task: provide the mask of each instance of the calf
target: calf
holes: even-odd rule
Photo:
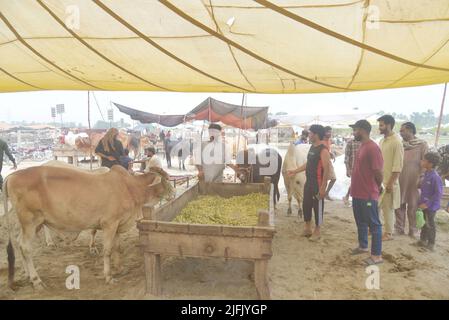
[[[235,170],[237,176],[242,183],[263,183],[265,177],[270,177],[274,188],[274,193],[273,202],[275,207],[280,198],[280,194],[278,186],[282,164],[282,158],[277,150],[269,146],[255,145],[257,146],[249,146],[249,149],[237,152],[237,167]]]

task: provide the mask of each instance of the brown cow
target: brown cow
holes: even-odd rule
[[[113,283],[111,268],[111,257],[113,257],[116,268],[121,269],[119,257],[119,234],[127,231],[135,223],[135,219],[142,218],[142,208],[145,203],[152,205],[158,202],[161,197],[172,194],[172,190],[167,180],[167,175],[163,170],[158,169],[142,175],[134,176],[121,166],[113,166],[109,172],[96,175],[65,168],[40,166],[20,170],[8,176],[3,185],[4,208],[8,222],[13,211],[17,214],[21,230],[18,242],[18,251],[24,263],[25,270],[35,288],[43,289],[43,283],[35,269],[32,257],[32,243],[37,231],[43,226],[63,232],[69,232],[78,233],[84,230],[93,229],[103,229],[104,253],[104,275],[107,283]],[[12,235],[12,225],[8,223],[9,235],[8,252],[9,286],[13,287],[14,277],[14,250],[16,244]],[[8,197],[14,210],[8,211]]]

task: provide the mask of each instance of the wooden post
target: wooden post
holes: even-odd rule
[[[156,216],[155,212],[154,207],[148,205],[144,205],[142,209],[143,218],[147,220],[156,220]]]
[[[263,300],[267,300],[271,299],[270,291],[268,283],[268,278],[267,274],[268,268],[268,260],[264,259],[256,260],[255,259],[254,266],[255,270],[254,272],[255,284],[258,296],[259,299]]]
[[[270,194],[271,182],[271,178],[269,177],[264,177],[264,192],[268,194]]]
[[[267,211],[263,210],[264,211],[259,211],[258,218],[258,226],[269,226],[270,222],[270,220],[269,213]]]
[[[88,91],[87,101],[88,113],[88,135],[89,141],[90,147],[89,145],[90,155],[90,170],[92,170],[93,154],[92,145],[91,134],[92,134],[91,130],[90,111],[90,91]]]
[[[438,125],[435,140],[435,148],[437,148],[439,139],[441,126],[443,115],[445,100],[447,88],[447,83],[445,83],[444,89],[442,102],[440,112],[438,123]]]
[[[161,281],[162,281],[161,272],[161,262],[160,255],[146,252],[144,254],[144,261],[146,272],[145,271],[146,277],[146,292],[157,296],[161,294],[162,290]]]

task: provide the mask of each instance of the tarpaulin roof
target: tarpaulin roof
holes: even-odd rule
[[[352,114],[345,114],[323,115],[276,115],[272,118],[283,124],[294,125],[306,126],[314,124],[331,125],[347,125],[352,124],[359,120],[364,119],[368,119],[376,113],[354,113]],[[377,115],[376,119],[379,117]]]
[[[129,115],[133,120],[137,120],[143,123],[157,123],[169,127],[176,126],[187,121],[200,120],[206,120],[210,122],[221,122],[227,125],[238,128],[259,130],[270,126],[274,126],[276,123],[268,120],[268,107],[252,107],[242,106],[226,103],[209,97],[185,115],[162,115],[150,113],[127,107],[114,102],[112,103],[122,112]]]
[[[449,0],[188,0],[135,0],[131,1],[115,0],[0,0],[0,92],[46,89],[95,90],[133,90],[166,91],[287,93],[331,92],[389,88],[449,82]]]

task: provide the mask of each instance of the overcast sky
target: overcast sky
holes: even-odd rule
[[[431,109],[438,115],[441,104],[444,85],[435,85],[419,87],[370,91],[351,93],[317,94],[247,94],[246,106],[269,106],[272,113],[283,111],[293,114],[321,115],[329,114],[367,113],[380,111],[410,114]],[[41,92],[0,93],[0,121],[24,121],[51,122],[51,108],[58,104],[65,104],[66,113],[63,117],[64,121],[70,121],[87,125],[87,91],[39,91]],[[230,103],[241,104],[242,94],[204,93],[114,92],[94,92],[105,119],[107,116],[106,111],[110,106],[111,101],[141,110],[161,114],[185,114],[209,96]],[[101,120],[101,115],[91,94],[91,120],[93,125],[97,120]],[[126,122],[131,122],[128,116],[121,113],[114,107],[114,121],[124,117]],[[355,112],[354,108],[359,108]]]

